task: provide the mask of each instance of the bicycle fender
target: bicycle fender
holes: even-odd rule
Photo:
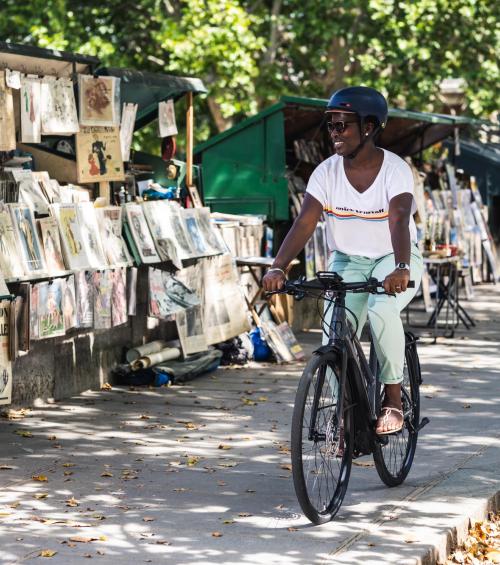
[[[323,354],[331,352],[337,353],[341,355],[342,353],[341,348],[337,346],[327,345],[323,345],[312,352],[314,353]]]

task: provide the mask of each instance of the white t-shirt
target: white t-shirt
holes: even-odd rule
[[[327,242],[330,250],[337,250],[346,254],[377,258],[393,253],[388,219],[389,203],[392,198],[403,193],[413,194],[414,181],[410,166],[397,155],[384,149],[384,158],[379,173],[370,187],[361,194],[351,185],[345,173],[343,158],[336,154],[322,162],[312,173],[307,186],[307,192],[322,204],[327,228]],[[417,242],[416,227],[412,216],[409,225],[411,240]],[[416,203],[413,199],[412,214],[416,211]]]

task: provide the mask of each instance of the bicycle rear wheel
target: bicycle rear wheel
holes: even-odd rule
[[[400,485],[406,478],[412,465],[417,444],[420,407],[419,385],[420,381],[420,368],[414,338],[407,335],[407,342],[405,350],[405,357],[404,374],[402,384],[402,406],[404,418],[404,425],[402,430],[396,433],[378,437],[376,441],[373,455],[376,468],[380,478],[389,487]],[[381,405],[383,394],[383,386],[380,382],[379,402]]]
[[[351,467],[354,434],[353,429],[353,414],[350,406],[351,397],[347,383],[343,391],[340,390],[340,357],[334,352],[320,354],[315,353],[306,366],[302,375],[296,395],[291,430],[291,450],[293,479],[296,494],[303,512],[312,523],[319,524],[330,521],[340,508],[347,488]],[[343,393],[343,414],[339,420],[337,413],[337,405]]]

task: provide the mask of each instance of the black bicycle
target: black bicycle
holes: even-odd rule
[[[401,484],[408,474],[414,458],[419,430],[430,421],[426,417],[419,422],[420,412],[419,386],[422,381],[415,336],[409,332],[405,332],[406,342],[404,377],[402,384],[402,399],[404,422],[402,430],[393,434],[376,435],[375,424],[381,409],[383,398],[383,386],[378,377],[378,363],[372,343],[368,362],[356,334],[356,330],[346,317],[345,293],[378,293],[383,284],[373,278],[363,282],[346,283],[337,273],[319,272],[313,281],[287,281],[283,289],[277,292],[294,295],[298,299],[312,297],[325,301],[322,317],[324,331],[328,334],[328,343],[318,348],[308,362],[300,379],[295,400],[291,433],[292,473],[296,494],[303,512],[312,523],[321,524],[331,520],[339,510],[347,489],[353,459],[372,453],[377,471],[384,484],[391,487]],[[325,321],[333,308],[330,322]]]

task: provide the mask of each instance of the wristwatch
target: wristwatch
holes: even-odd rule
[[[405,270],[410,271],[410,266],[408,263],[400,262],[396,264],[396,269],[401,270]]]

